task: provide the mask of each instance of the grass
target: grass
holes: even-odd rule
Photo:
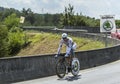
[[[58,48],[61,37],[62,36],[58,34],[46,33],[43,32],[39,33],[35,32],[37,33],[28,32],[30,33],[27,33],[27,35],[29,39],[30,42],[31,40],[31,44],[21,50],[17,55],[18,56],[32,55],[41,54],[51,54],[56,53]],[[76,37],[72,37],[74,42],[78,43],[77,44],[77,48],[76,51],[86,50],[97,49],[105,47],[104,43],[98,41],[94,41],[89,39]],[[62,48],[62,51],[60,52],[65,52],[66,49],[65,44]]]

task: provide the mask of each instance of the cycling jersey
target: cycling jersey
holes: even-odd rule
[[[75,50],[76,48],[76,43],[73,42],[72,38],[68,37],[67,36],[67,41],[65,41],[62,39],[61,38],[58,50],[58,54],[60,54],[61,48],[64,43],[67,47],[66,50],[66,56],[65,54],[66,57],[69,56],[71,49]]]

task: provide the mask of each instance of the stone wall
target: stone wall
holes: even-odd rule
[[[54,55],[56,54],[53,54],[49,55],[44,55],[32,56],[22,57],[18,57],[4,58],[0,59],[0,83],[7,82],[7,83],[27,80],[49,76],[55,75],[55,68],[56,60],[54,59]],[[77,56],[80,62],[81,66],[81,70],[84,69],[94,67],[108,63],[116,60],[120,59],[120,45],[116,46],[108,48],[100,49],[96,50],[84,51],[76,52],[76,56]]]

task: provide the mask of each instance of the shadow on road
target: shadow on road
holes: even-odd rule
[[[81,79],[81,75],[77,75],[79,76],[66,76],[66,77],[62,79],[57,79],[59,80],[63,80],[72,81],[76,80]]]

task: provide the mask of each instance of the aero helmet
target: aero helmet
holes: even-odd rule
[[[67,38],[67,34],[65,33],[63,33],[62,36],[63,40],[65,38]]]

